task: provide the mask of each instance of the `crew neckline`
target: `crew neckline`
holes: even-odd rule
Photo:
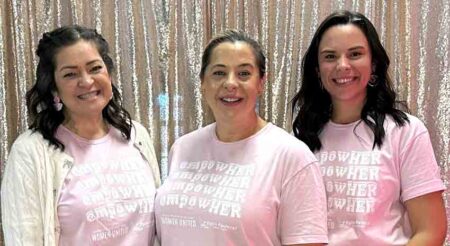
[[[211,129],[210,134],[211,134],[214,141],[221,144],[225,145],[229,145],[236,144],[248,141],[264,133],[269,128],[273,125],[271,122],[267,122],[267,124],[254,134],[250,136],[240,140],[231,142],[224,142],[218,139],[218,138],[215,130],[217,125],[215,122],[211,127]]]
[[[112,129],[110,126],[107,133],[103,137],[96,139],[90,139],[84,138],[76,134],[62,124],[58,127],[60,127],[60,129],[64,131],[77,141],[78,141],[85,144],[94,145],[103,143],[110,139],[111,129]]]
[[[336,123],[334,122],[330,119],[328,122],[329,125],[336,128],[343,128],[354,127],[361,123],[362,121],[363,120],[359,119],[353,122],[349,123],[343,123],[345,124],[340,123]]]

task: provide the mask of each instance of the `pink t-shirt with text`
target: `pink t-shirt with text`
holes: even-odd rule
[[[408,115],[410,122],[399,128],[389,115],[384,124],[386,135],[381,148],[372,149],[374,136],[372,132],[366,124],[360,121],[344,125],[328,122],[320,135],[323,147],[316,155],[321,166],[328,198],[328,215],[329,245],[362,245],[366,246],[405,245],[411,236],[411,230],[405,205],[405,201],[428,193],[444,190],[444,186],[440,178],[440,171],[435,159],[428,132],[422,122],[415,117]]]
[[[156,192],[152,172],[149,166],[140,153],[138,149],[133,146],[133,141],[127,141],[123,139],[120,132],[113,127],[106,136],[95,140],[86,140],[72,133],[63,126],[59,126],[56,136],[65,146],[65,152],[74,157],[74,164],[65,179],[60,195],[57,207],[57,213],[60,225],[61,234],[58,245],[152,245],[155,235],[154,212],[154,197]]]
[[[256,134],[246,139],[230,143],[220,142],[215,135],[215,123],[179,138],[172,147],[170,155],[170,172],[168,178],[158,192],[155,202],[155,211],[158,236],[163,246],[180,245],[279,245],[309,243],[327,243],[326,214],[326,201],[322,177],[314,156],[305,145],[283,130],[269,123]]]

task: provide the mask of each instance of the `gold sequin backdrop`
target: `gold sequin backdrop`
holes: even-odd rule
[[[364,13],[376,26],[392,61],[391,73],[400,97],[408,102],[412,113],[424,121],[429,130],[445,184],[449,185],[450,131],[450,40],[450,0],[281,0],[219,0],[215,1],[201,0],[0,0],[0,166],[2,170],[12,143],[17,136],[27,128],[29,121],[24,98],[25,93],[33,82],[37,60],[34,51],[42,33],[61,25],[76,23],[96,28],[103,34],[110,43],[117,70],[113,77],[123,95],[125,106],[136,120],[142,122],[151,133],[161,166],[163,178],[167,175],[167,156],[170,146],[177,137],[211,122],[211,115],[200,96],[198,73],[200,69],[200,58],[203,47],[213,35],[227,28],[236,28],[244,30],[260,41],[267,54],[268,64],[268,75],[265,94],[260,100],[259,111],[264,118],[290,131],[290,100],[300,85],[301,59],[316,27],[332,10],[349,9]],[[448,206],[450,202],[450,196],[444,194]]]

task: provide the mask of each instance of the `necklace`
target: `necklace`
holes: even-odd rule
[[[77,135],[84,138],[89,139],[96,139],[104,136],[108,134],[109,130],[109,126],[106,121],[102,121],[102,126],[98,129],[93,129],[89,127],[83,128],[81,131],[80,128],[76,127],[73,121],[69,121],[62,124],[72,132]]]

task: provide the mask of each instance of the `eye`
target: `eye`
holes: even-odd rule
[[[242,71],[237,74],[241,77],[247,77],[251,75],[252,74],[248,71]]]
[[[333,54],[325,54],[324,57],[325,60],[332,60],[336,58],[337,57]]]
[[[349,58],[359,58],[362,54],[362,52],[358,51],[353,51],[355,52],[351,52],[349,56],[351,57]]]
[[[215,76],[224,76],[226,73],[223,71],[217,70],[219,71],[214,71],[212,74]]]
[[[103,67],[104,66],[98,65],[94,66],[91,70],[92,72],[96,72],[100,71]]]
[[[69,72],[64,74],[63,73],[63,78],[72,78],[76,76],[77,74],[74,72]]]

